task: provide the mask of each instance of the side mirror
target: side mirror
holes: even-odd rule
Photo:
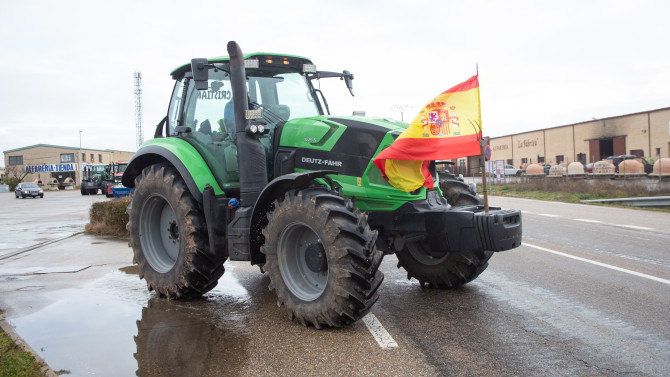
[[[197,90],[209,90],[208,77],[208,68],[207,66],[208,62],[206,58],[195,58],[191,60],[191,69],[196,87]]]
[[[352,81],[354,78],[353,74],[351,74],[348,70],[344,70],[343,72],[345,83],[350,92],[351,95],[354,96],[353,89],[353,85]]]

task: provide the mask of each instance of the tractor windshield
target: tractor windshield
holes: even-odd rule
[[[298,73],[283,73],[272,76],[249,76],[247,81],[249,97],[251,101],[263,109],[265,120],[270,124],[275,124],[281,121],[286,121],[295,118],[307,117],[320,115],[318,107],[305,77]]]

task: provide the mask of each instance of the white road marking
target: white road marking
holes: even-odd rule
[[[590,223],[602,223],[602,222],[597,220],[583,219],[575,219],[576,221],[580,221]]]
[[[656,230],[653,228],[645,227],[632,225],[620,224],[616,224],[606,223],[598,220],[582,219],[572,219],[578,221],[597,224],[612,225],[610,226],[620,227],[637,230],[651,231]],[[563,216],[552,214],[544,214],[538,213],[537,215],[552,218],[563,218]],[[522,214],[534,214],[534,213],[526,211],[522,211]]]
[[[625,225],[619,224],[620,227],[623,227],[638,230],[654,230],[654,228],[645,227],[639,226],[629,225]]]
[[[362,319],[366,326],[382,349],[387,349],[396,348],[399,346],[392,337],[386,330],[376,317],[371,312],[362,318]]]
[[[565,253],[534,245],[526,243],[523,243],[523,245],[543,251],[584,262],[596,265],[602,267],[644,278],[666,284],[666,285],[670,285],[670,280],[664,279],[630,270],[595,261],[584,258],[579,257]]]

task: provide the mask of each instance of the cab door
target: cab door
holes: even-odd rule
[[[222,71],[210,71],[207,90],[197,90],[192,82],[188,84],[188,89],[186,94],[182,125],[189,131],[177,134],[175,130],[178,122],[184,88],[185,84],[191,79],[186,77],[177,82],[173,94],[168,116],[168,129],[170,135],[182,138],[195,147],[203,157],[221,188],[226,192],[239,190],[239,173],[235,140],[235,129],[233,111],[232,89],[230,83],[228,74]]]

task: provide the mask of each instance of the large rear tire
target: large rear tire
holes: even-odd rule
[[[442,289],[459,287],[475,279],[488,267],[488,260],[493,256],[493,251],[469,251],[451,252],[439,258],[434,257],[430,250],[430,246],[423,241],[407,242],[403,249],[395,252],[398,259],[398,268],[403,267],[407,272],[408,279],[415,278],[419,281],[422,287]],[[479,205],[483,202],[468,185],[454,177],[446,179],[440,181],[440,188],[448,203],[453,206],[464,206]]]
[[[451,252],[438,259],[430,255],[429,245],[422,241],[408,242],[402,250],[396,252],[398,260],[398,268],[403,267],[407,272],[408,280],[415,277],[422,287],[440,289],[457,288],[475,279],[488,267],[488,260],[493,256],[493,251],[469,251]]]
[[[146,279],[148,290],[154,290],[162,297],[174,299],[181,298],[195,298],[213,289],[224,272],[223,263],[225,259],[214,255],[210,252],[206,226],[203,215],[197,202],[190,193],[184,181],[174,168],[166,165],[153,165],[144,169],[135,181],[135,188],[131,203],[128,207],[129,221],[128,225],[134,256],[134,262],[138,265],[140,277]]]
[[[450,205],[454,206],[477,205],[483,204],[482,199],[464,182],[455,178],[440,179],[439,186],[444,196]]]
[[[337,327],[350,324],[363,317],[378,299],[377,290],[383,280],[383,274],[378,269],[384,254],[375,247],[377,233],[370,229],[363,214],[354,207],[351,201],[323,188],[311,188],[287,192],[284,197],[274,202],[274,209],[268,214],[268,224],[263,230],[265,243],[261,250],[266,256],[265,270],[270,276],[270,288],[276,291],[279,306],[285,305],[290,319],[298,322],[305,326],[312,325],[320,330],[323,326]]]

